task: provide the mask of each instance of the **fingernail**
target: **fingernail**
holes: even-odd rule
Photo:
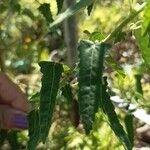
[[[27,129],[28,127],[28,123],[27,116],[24,114],[15,114],[13,122],[13,126],[14,128],[23,129]]]

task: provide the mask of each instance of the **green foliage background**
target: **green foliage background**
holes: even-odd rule
[[[91,5],[91,1],[87,0],[84,4],[83,0],[78,6],[71,8],[71,15],[69,10],[63,17],[56,14],[61,13],[62,3],[58,0],[49,2],[49,0],[13,0],[1,0],[0,5],[0,64],[2,71],[6,72],[9,76],[15,80],[26,93],[37,112],[33,111],[29,116],[31,119],[31,125],[35,118],[38,118],[40,107],[40,95],[39,94],[41,86],[40,80],[41,76],[40,70],[38,64],[39,61],[45,61],[49,60],[66,64],[66,47],[64,43],[62,27],[61,25],[50,31],[50,28],[59,23],[69,16],[76,13],[78,9]],[[108,78],[109,86],[113,92],[125,99],[130,103],[131,102],[148,111],[150,111],[149,92],[150,88],[149,67],[150,54],[149,41],[149,28],[150,24],[149,7],[150,1],[148,0],[147,3],[146,9],[136,17],[128,24],[124,28],[119,30],[111,42],[112,46],[111,51],[108,52],[104,63],[105,67],[104,73]],[[56,101],[56,105],[54,109],[54,113],[51,124],[49,135],[47,140],[43,137],[45,144],[40,143],[36,149],[74,149],[93,150],[98,149],[107,150],[111,149],[120,150],[124,149],[123,147],[111,129],[108,125],[111,120],[105,116],[102,112],[98,112],[94,121],[93,129],[89,135],[84,135],[83,125],[81,124],[76,128],[71,124],[70,115],[72,110],[71,103],[66,95],[62,96],[60,89],[58,91],[58,95],[53,97]],[[137,9],[146,1],[142,0],[128,0],[120,1],[116,0],[112,1],[106,0],[97,0],[93,6],[90,16],[87,15],[87,10],[83,11],[79,10],[77,16],[79,35],[79,39],[87,39],[93,41],[93,42],[102,40],[109,35],[126,16],[134,13],[133,7]],[[26,131],[16,132],[11,138],[7,138],[11,146],[16,148],[18,146],[11,144],[11,139],[15,138],[20,150],[20,148],[25,149],[29,138]],[[73,73],[77,74],[79,69],[70,70],[67,66],[63,66],[64,72],[60,81],[60,88],[64,88],[65,84],[70,82],[66,75]],[[125,130],[124,119],[127,114],[117,108],[117,113]],[[73,97],[77,98],[78,85],[72,82],[70,88],[72,89]],[[33,133],[38,138],[30,141],[29,142],[33,141],[33,148],[41,139],[36,141],[39,137],[39,133]],[[138,123],[134,125],[134,130],[141,125],[137,120],[133,120]],[[139,80],[135,76],[140,74],[142,83],[138,84]],[[35,129],[39,130],[38,121],[35,124]],[[57,9],[56,1],[59,4]],[[142,32],[139,30],[142,25]],[[50,5],[45,5],[45,3],[50,3]],[[4,146],[3,141],[0,145]],[[141,36],[141,33],[147,36]],[[41,130],[44,131],[44,126]],[[141,85],[142,90],[139,89]],[[86,57],[90,57],[88,54]]]

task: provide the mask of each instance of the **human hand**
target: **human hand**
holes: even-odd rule
[[[20,129],[26,129],[28,126],[27,118],[25,113],[29,111],[30,111],[31,107],[27,100],[27,99],[25,96],[16,84],[13,83],[7,76],[2,73],[0,73],[0,129],[13,129],[11,128]]]

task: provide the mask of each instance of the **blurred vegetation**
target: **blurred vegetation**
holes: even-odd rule
[[[45,19],[38,9],[39,5],[45,2],[49,3],[49,0],[0,0],[0,7],[0,68],[14,80],[26,93],[29,99],[33,95],[40,90],[40,80],[41,76],[39,69],[38,62],[41,60],[53,60],[57,62],[64,62],[66,65],[66,47],[64,43],[63,31],[62,27],[57,28],[54,32],[49,30]],[[149,82],[150,82],[149,72],[143,62],[135,39],[130,29],[133,25],[131,22],[124,30],[123,40],[121,40],[114,45],[105,63],[106,67],[105,73],[109,76],[109,85],[116,94],[130,102],[134,103],[150,112],[150,86]],[[49,138],[45,145],[40,144],[37,149],[42,150],[49,150],[47,149],[56,150],[60,149],[75,150],[123,150],[122,146],[108,125],[107,119],[100,113],[96,114],[96,119],[93,130],[88,136],[85,135],[81,123],[76,129],[72,124],[70,118],[71,110],[71,106],[67,100],[61,96],[58,97],[55,113],[50,131]],[[130,12],[133,5],[138,7],[138,3],[142,3],[143,0],[102,0],[96,2],[90,16],[87,16],[87,12],[80,12],[77,16],[79,34],[79,38],[84,39],[88,39],[90,34],[101,36],[104,37],[110,33],[115,27],[117,23]],[[27,131],[17,132],[18,137],[17,137],[20,149],[25,149],[28,140]],[[52,0],[51,9],[55,19],[57,12],[56,2]],[[142,92],[137,89],[137,80],[136,75],[141,75]],[[118,113],[123,124],[125,114],[123,111],[117,110]],[[1,143],[1,149],[8,147],[7,141]],[[142,124],[138,123],[136,127],[140,126]],[[137,17],[134,22],[138,21]],[[76,93],[76,89],[74,89],[74,93]],[[135,120],[133,121],[137,122],[139,121]]]

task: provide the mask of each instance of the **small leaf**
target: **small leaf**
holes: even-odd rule
[[[41,140],[42,140],[44,144],[48,135],[51,124],[53,113],[55,105],[56,98],[59,86],[59,82],[61,75],[63,71],[63,69],[62,65],[58,63],[42,61],[39,64],[41,68],[41,72],[43,73],[42,81],[42,85],[40,93],[40,110],[39,114],[40,118],[40,134]]]
[[[78,97],[80,114],[82,122],[84,126],[86,133],[88,134],[92,128],[93,123],[95,119],[95,114],[98,110],[98,100],[100,96],[99,94],[101,82],[102,73],[103,69],[103,63],[104,55],[106,51],[110,46],[104,43],[99,44],[96,44],[90,41],[85,41],[85,40],[80,42],[78,49],[80,53],[79,54],[80,61],[79,64],[79,79],[78,77],[79,85],[79,95]]]
[[[100,32],[95,32],[91,33],[89,40],[90,39],[92,41],[99,41],[100,42],[103,38],[104,40],[104,37],[102,33]]]
[[[67,10],[59,15],[58,14],[58,18],[51,24],[50,23],[50,28],[54,28],[52,27],[56,26],[61,23],[66,19],[72,16],[82,9],[85,9],[83,8],[87,7],[92,4],[94,0],[81,0],[75,4],[67,9]]]
[[[70,84],[66,84],[62,89],[62,94],[68,101],[70,104],[73,100],[73,95],[72,90]]]
[[[132,147],[128,137],[122,126],[119,121],[117,115],[115,111],[114,105],[112,103],[110,99],[110,97],[107,91],[107,79],[105,76],[104,81],[104,82],[102,86],[102,89],[101,93],[102,97],[100,101],[100,106],[101,108],[108,118],[110,125],[114,132],[118,137],[125,148],[127,150],[132,150]]]
[[[49,23],[53,22],[52,14],[50,8],[50,4],[46,3],[42,4],[41,4],[39,8],[38,8],[41,13],[45,18],[48,24]]]
[[[89,17],[90,15],[94,5],[94,1],[92,4],[87,7],[87,10]]]
[[[117,32],[117,33],[115,37],[115,42],[114,40],[115,43],[120,42],[123,40],[125,40],[126,33],[121,31]]]
[[[34,19],[34,15],[30,9],[26,8],[22,10],[22,14],[27,16],[31,18],[32,19]]]
[[[143,58],[146,64],[149,68],[150,70],[150,51],[149,40],[148,35],[143,36],[145,37],[141,36],[141,31],[140,30],[136,30],[135,32],[135,36],[137,40],[139,48],[141,52]]]
[[[63,6],[64,0],[56,0],[58,12],[58,15],[61,11]]]
[[[144,18],[142,26],[142,35],[146,35],[146,34],[150,28],[150,0],[147,0],[147,2],[144,12]]]
[[[40,129],[39,120],[39,112],[38,110],[34,110],[30,112],[28,116],[29,128],[29,137],[28,146],[28,150],[35,150],[35,149],[37,145],[40,140],[39,129]]]

